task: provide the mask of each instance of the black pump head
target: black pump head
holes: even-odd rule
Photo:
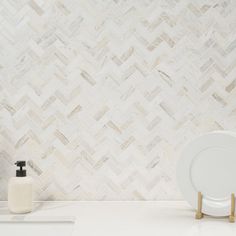
[[[26,162],[24,161],[18,161],[14,164],[19,167],[21,168],[17,170],[16,171],[16,176],[19,177],[25,177],[26,175],[26,170],[23,169],[24,166],[26,166]]]

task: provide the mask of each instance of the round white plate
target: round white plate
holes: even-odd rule
[[[226,216],[230,214],[231,198],[231,193],[236,193],[236,133],[225,131],[218,131],[210,133],[204,134],[193,141],[186,146],[178,163],[177,170],[177,178],[181,192],[187,201],[197,210],[197,197],[199,190],[203,195],[203,199],[202,212],[208,215],[215,216]]]

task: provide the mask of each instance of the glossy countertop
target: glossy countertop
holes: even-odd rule
[[[138,236],[154,236],[158,235],[165,236],[175,235],[188,236],[223,236],[221,235],[231,236],[236,235],[236,223],[229,223],[227,218],[214,218],[207,216],[200,220],[194,219],[195,213],[188,204],[182,201],[127,201],[123,202],[111,201],[77,201],[73,202],[36,202],[34,205],[34,212],[23,215],[15,215],[9,213],[6,202],[0,202],[0,221],[1,235],[8,236],[13,236],[10,230],[15,228],[20,223],[23,230],[28,233],[27,235],[33,235],[29,230],[34,230],[34,236],[38,235],[39,231],[30,227],[31,223],[36,224],[40,224],[36,227],[44,227],[43,223],[47,224],[47,228],[51,223],[55,225],[51,229],[55,228],[56,223],[62,235],[73,236],[77,235],[86,236],[129,236],[133,235]],[[45,232],[49,232],[45,226]],[[4,234],[4,229],[8,230]],[[63,230],[65,230],[65,234],[62,234]]]

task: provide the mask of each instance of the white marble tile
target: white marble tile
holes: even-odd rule
[[[202,1],[185,0],[181,1],[157,1],[133,0],[121,1],[79,0],[57,1],[35,0],[27,1],[8,0],[0,2],[0,172],[0,200],[6,199],[6,189],[8,178],[14,174],[13,162],[17,159],[28,159],[28,173],[35,178],[36,199],[69,200],[100,200],[177,199],[181,198],[175,181],[175,168],[179,153],[186,142],[201,133],[217,129],[236,130],[235,48],[236,42],[236,2],[208,0]]]

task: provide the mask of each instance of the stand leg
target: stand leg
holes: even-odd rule
[[[234,223],[235,221],[235,195],[233,194],[231,194],[231,210],[229,218],[229,222]]]
[[[195,218],[198,219],[202,219],[203,218],[202,207],[202,196],[201,192],[198,192],[198,206]]]

